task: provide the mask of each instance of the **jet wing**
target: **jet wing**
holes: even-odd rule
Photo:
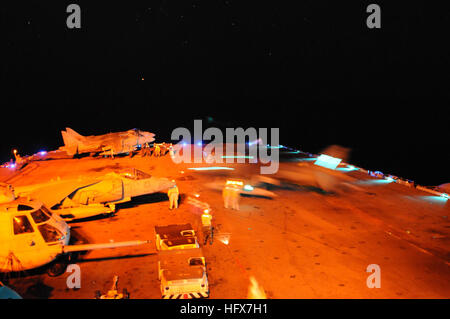
[[[44,184],[39,184],[28,186],[15,187],[15,191],[17,195],[22,196],[29,196],[42,202],[48,207],[50,208],[59,203],[77,189],[90,185],[97,183],[97,181],[92,179],[87,180],[87,179],[80,180],[76,179],[70,180],[64,180],[51,182]]]
[[[84,205],[76,207],[62,208],[55,210],[64,220],[69,221],[74,221],[72,220],[87,218],[100,215],[105,215],[110,214],[114,212],[114,208],[113,208],[99,204],[90,204],[88,205]]]
[[[139,180],[135,181],[126,181],[125,188],[126,196],[134,197],[142,195],[155,193],[163,191],[166,192],[170,188],[177,184],[166,178],[162,178],[152,177],[148,179]]]
[[[98,147],[97,146],[98,151],[107,151],[114,150],[114,154],[117,154],[123,152],[123,138],[122,138],[117,134],[112,137],[110,137],[103,139],[100,144],[99,142]]]

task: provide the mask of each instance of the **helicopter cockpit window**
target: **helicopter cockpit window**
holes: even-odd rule
[[[54,242],[59,240],[62,239],[63,235],[62,233],[52,226],[48,224],[41,224],[43,225],[39,225],[38,228],[43,237],[46,243],[47,242]]]
[[[41,206],[41,208],[40,208],[44,213],[50,217],[52,216],[52,212],[46,207],[45,206]]]
[[[28,219],[25,215],[20,215],[22,216],[17,216],[13,217],[13,223],[14,235],[16,235],[26,233],[30,233],[34,232],[34,230]]]
[[[31,215],[35,223],[38,224],[46,221],[50,219],[50,217],[44,213],[41,209],[40,209],[32,213],[31,214]]]
[[[27,205],[19,204],[17,208],[18,211],[24,211],[33,210],[33,207],[31,207]]]

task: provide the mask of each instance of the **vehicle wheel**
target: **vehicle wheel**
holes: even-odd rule
[[[62,275],[66,270],[68,264],[69,258],[68,254],[64,256],[59,257],[51,263],[47,271],[47,272],[50,277],[54,277]]]
[[[50,266],[47,271],[47,274],[51,277],[56,277],[61,275],[65,272],[67,267],[67,263],[64,261],[54,261]]]

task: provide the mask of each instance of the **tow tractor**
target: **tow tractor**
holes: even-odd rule
[[[158,251],[163,250],[188,249],[199,248],[199,246],[195,233],[190,223],[187,224],[172,225],[162,226],[155,226],[156,248]]]
[[[163,299],[181,299],[204,298],[209,297],[209,290],[206,267],[206,262],[201,248],[192,249],[161,251],[158,254],[158,278],[160,281],[161,294]]]

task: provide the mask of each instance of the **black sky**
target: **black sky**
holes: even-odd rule
[[[449,80],[448,11],[424,1],[376,1],[382,7],[382,29],[370,31],[366,26],[366,6],[374,1],[166,1],[74,1],[17,1],[14,5],[1,3],[1,38],[3,57],[0,63],[2,126],[1,161],[9,160],[11,148],[17,147],[30,155],[42,148],[56,148],[62,143],[59,131],[67,126],[85,134],[96,134],[136,127],[154,132],[162,139],[168,139],[173,128],[180,126],[192,127],[193,119],[214,117],[213,126],[280,127],[281,142],[315,152],[332,143],[353,147],[355,163],[436,184],[446,182],[450,174],[431,164],[429,156],[449,163],[449,129],[447,111],[450,105]],[[69,30],[66,26],[66,7],[70,2],[81,5],[82,30]],[[424,154],[428,161],[420,160]]]

